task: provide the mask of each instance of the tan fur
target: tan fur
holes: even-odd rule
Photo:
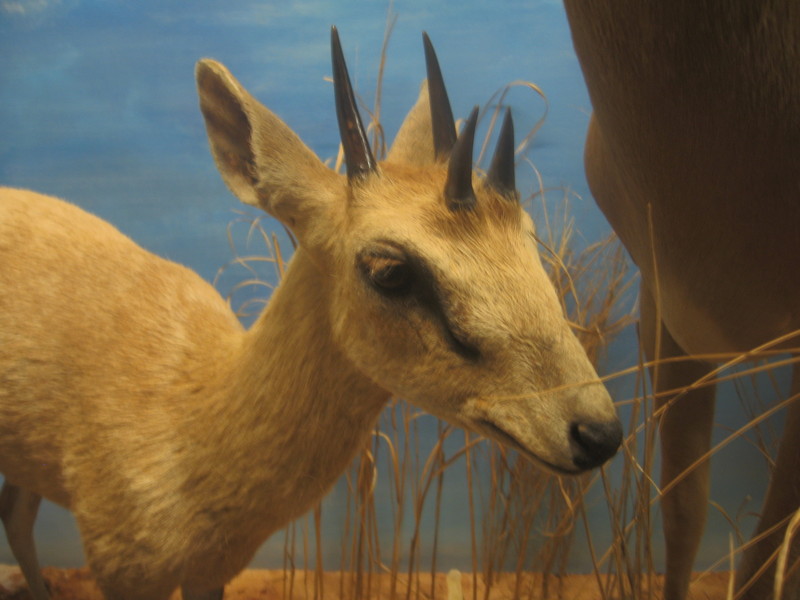
[[[642,343],[650,358],[747,351],[780,336],[800,330],[800,146],[800,4],[794,1],[713,1],[566,0],[573,38],[595,110],[586,142],[586,171],[596,200],[642,272]],[[668,572],[666,598],[684,598],[705,519],[709,467],[705,463],[664,498]],[[667,411],[662,422],[663,487],[708,449],[713,418],[713,389],[685,395]],[[789,409],[779,457],[759,528],[759,532],[800,507],[800,408],[796,401]],[[653,374],[657,390],[679,389],[709,372],[713,366],[696,360],[658,367]],[[740,565],[737,584],[741,589],[780,541],[780,531],[748,553]],[[769,572],[744,597],[770,598],[772,584]],[[800,392],[800,369],[795,368],[793,394]],[[797,335],[782,347],[798,348]],[[800,597],[796,582],[790,598]]]
[[[407,165],[408,148],[423,148],[432,158],[426,88],[380,173],[353,184],[324,166],[282,121],[251,97],[220,63],[202,60],[197,67],[198,88],[213,153],[223,178],[241,200],[262,207],[291,227],[301,243],[283,281],[252,330],[245,332],[221,297],[193,272],[147,253],[106,223],[65,202],[27,191],[2,189],[0,197],[0,467],[9,485],[0,501],[0,516],[13,524],[17,490],[46,497],[74,511],[90,564],[107,597],[157,600],[181,585],[187,598],[209,598],[246,565],[260,544],[273,532],[317,503],[363,444],[390,393],[397,394],[442,417],[513,444],[539,462],[562,472],[581,472],[573,427],[596,424],[619,431],[612,403],[567,324],[535,249],[532,224],[521,208],[477,182],[478,209],[457,215],[444,208],[445,167],[434,164]],[[385,299],[367,282],[357,263],[364,250],[390,242],[424,261],[431,271],[449,325],[481,350],[475,361],[453,352],[439,317],[413,298]],[[617,448],[607,443],[598,464]]]

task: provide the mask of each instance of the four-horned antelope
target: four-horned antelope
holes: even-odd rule
[[[785,335],[790,338],[776,348],[797,349],[800,326],[800,26],[800,5],[794,0],[759,1],[711,0],[700,3],[683,0],[566,0],[566,6],[574,42],[594,108],[585,151],[587,177],[596,200],[642,272],[640,341],[651,360],[748,351]],[[771,597],[771,572],[756,578],[756,572],[783,539],[783,521],[800,507],[800,402],[794,401],[787,409],[785,427],[757,534],[777,528],[744,554],[737,573],[737,587],[744,597],[761,599]],[[707,460],[664,496],[663,509],[667,550],[666,598],[673,600],[685,597],[705,520],[709,477]],[[708,451],[715,406],[712,386],[681,394],[661,397],[662,488]],[[652,371],[656,393],[684,388],[710,373],[715,364],[696,359],[661,364]],[[800,366],[793,371],[792,396],[800,394]]]
[[[107,598],[165,599],[179,585],[186,599],[221,598],[223,585],[246,565],[258,547],[273,532],[317,503],[361,446],[390,394],[396,394],[439,416],[507,444],[549,469],[570,474],[596,467],[615,454],[622,432],[610,399],[568,325],[535,249],[532,223],[521,208],[515,188],[513,127],[507,114],[493,163],[484,179],[472,173],[472,148],[477,112],[473,112],[458,137],[433,49],[425,38],[429,81],[401,128],[386,161],[377,164],[367,144],[335,29],[332,38],[335,100],[348,173],[340,175],[326,167],[282,121],[252,97],[220,63],[202,59],[196,69],[199,95],[213,156],[226,184],[242,201],[260,207],[289,226],[300,242],[284,279],[254,327],[246,333],[219,294],[193,272],[145,252],[106,223],[65,202],[26,191],[3,189],[0,214],[0,469],[6,478],[0,509],[10,543],[37,600],[48,597],[36,560],[31,530],[40,497],[48,498],[74,511],[89,564]]]

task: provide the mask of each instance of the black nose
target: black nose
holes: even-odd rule
[[[571,442],[573,453],[573,461],[576,467],[583,470],[587,470],[600,466],[616,453],[621,443],[623,434],[620,420],[615,420],[607,423],[573,423],[570,429]]]

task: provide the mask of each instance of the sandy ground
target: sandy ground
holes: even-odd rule
[[[356,593],[355,576],[351,573],[327,572],[322,581],[322,589],[315,592],[314,573],[296,571],[293,581],[281,571],[250,570],[242,573],[226,587],[225,600],[301,600],[319,598],[338,600],[361,598],[376,600],[392,598],[392,579],[387,575],[380,576],[373,575],[369,582],[362,581],[362,590],[371,590],[360,595]],[[511,600],[517,598],[533,600],[619,600],[619,593],[604,594],[595,575],[572,575],[561,578],[549,577],[546,583],[540,575],[526,576],[520,584],[513,575],[503,574],[493,583],[488,600]],[[394,583],[395,597],[399,599],[413,598],[451,600],[485,599],[486,586],[480,577],[476,582],[471,575],[452,572],[448,575],[437,574],[434,595],[431,594],[431,576],[422,574],[408,596],[408,576],[399,576]],[[44,573],[51,590],[53,600],[103,600],[87,569],[63,569],[45,568]],[[703,574],[693,585],[689,600],[725,600],[728,573]],[[18,568],[0,565],[0,600],[26,600],[30,599]],[[660,599],[661,577],[656,577],[649,592],[641,594],[642,598]],[[180,600],[180,595],[176,592],[170,600]],[[460,578],[461,594],[456,592]],[[603,579],[603,585],[608,586],[609,582]]]

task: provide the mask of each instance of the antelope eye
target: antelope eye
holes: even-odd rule
[[[380,255],[367,254],[361,257],[360,266],[362,272],[370,283],[380,292],[393,295],[404,295],[411,290],[414,278],[412,268],[403,260],[399,258]]]

